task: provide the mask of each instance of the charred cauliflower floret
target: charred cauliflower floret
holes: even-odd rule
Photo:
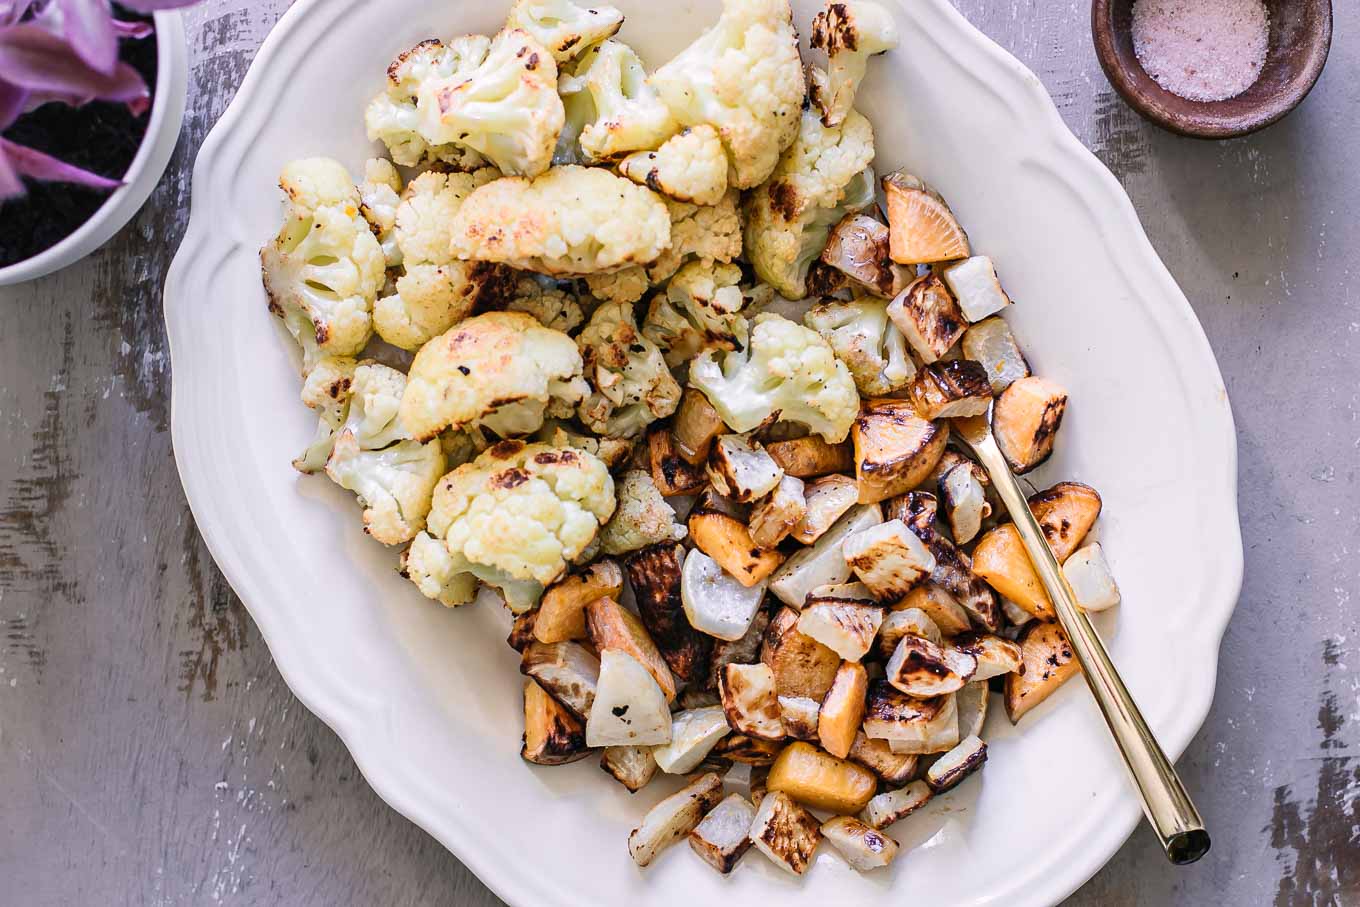
[[[521,273],[510,293],[512,299],[504,306],[507,311],[523,312],[536,318],[543,326],[565,333],[573,331],[584,322],[585,316],[582,304],[577,295],[562,286],[560,282],[548,277]]]
[[[671,241],[669,246],[648,268],[648,276],[653,284],[660,284],[677,272],[683,264],[694,260],[728,263],[742,255],[743,241],[739,205],[740,193],[730,189],[718,204],[709,206],[698,205],[667,199],[666,204],[671,222]]]
[[[634,265],[615,272],[586,275],[585,280],[591,295],[603,301],[628,303],[635,302],[645,296],[652,284],[646,267],[639,265]]]
[[[370,102],[364,114],[369,141],[382,141],[388,148],[393,161],[402,166],[415,166],[428,161],[438,161],[460,169],[472,169],[485,165],[485,159],[471,147],[456,142],[429,140],[430,126],[438,121],[438,100],[434,92],[436,87],[469,74],[485,60],[491,41],[483,35],[465,35],[445,44],[435,39],[424,41],[399,55],[389,67],[386,89]]]
[[[597,434],[612,437],[634,438],[649,424],[674,412],[680,400],[681,389],[669,370],[660,350],[654,343],[642,335],[635,323],[631,305],[624,303],[605,303],[598,308],[577,340],[584,363],[584,372],[594,391],[579,406],[580,421]]]
[[[750,329],[740,312],[747,301],[739,285],[742,275],[738,265],[695,261],[682,267],[671,280],[664,293],[658,293],[650,303],[643,330],[645,336],[666,352],[666,364],[676,367],[690,360],[703,349],[738,350],[744,347]]]
[[[593,162],[609,161],[633,151],[656,148],[679,128],[669,110],[648,83],[642,61],[630,47],[619,41],[611,39],[593,47],[578,61],[572,77],[590,97],[595,117],[582,128],[578,141],[587,159]]]
[[[383,250],[360,211],[361,195],[345,168],[333,159],[315,158],[291,162],[284,170],[279,183],[287,198],[285,220],[277,236],[261,250],[262,275],[271,311],[284,320],[288,330],[302,349],[304,375],[324,356],[351,356],[362,350],[372,333],[372,306],[386,275]]]
[[[366,161],[364,179],[360,185],[361,213],[369,224],[383,251],[387,267],[392,268],[401,264],[401,254],[395,235],[396,217],[403,189],[402,178],[391,162],[381,157]]]
[[[460,208],[451,225],[453,253],[460,259],[499,262],[523,269],[562,277],[618,270],[632,264],[651,264],[671,243],[671,222],[666,206],[658,195],[602,168],[559,166],[535,179],[513,178],[499,179],[473,192]]]
[[[742,189],[758,185],[768,177],[783,150],[791,144],[798,131],[798,113],[805,97],[805,84],[789,0],[724,0],[724,10],[717,23],[650,77],[651,84],[679,122],[686,126],[711,125],[718,131],[729,159],[729,184]]]
[[[614,514],[600,531],[601,551],[608,555],[620,555],[658,543],[678,541],[686,535],[686,528],[675,521],[675,512],[663,497],[649,473],[642,470],[629,470],[616,485],[617,506]]]
[[[636,440],[612,437],[598,437],[572,429],[555,420],[548,420],[539,431],[534,434],[532,439],[558,448],[573,448],[585,451],[597,457],[612,470],[618,469],[630,458],[636,445]]]
[[[630,179],[678,201],[702,205],[717,205],[727,192],[727,160],[719,135],[713,127],[705,124],[686,129],[667,140],[654,151],[641,151],[625,157],[619,164],[619,171]]]
[[[496,178],[497,174],[491,167],[468,173],[424,172],[407,185],[396,212],[393,235],[404,269],[395,282],[394,292],[378,300],[374,308],[374,325],[378,333],[386,342],[413,351],[479,308],[484,308],[508,294],[512,277],[508,269],[492,263],[456,261],[451,254],[449,224],[466,198],[477,188]]]
[[[423,346],[412,363],[398,414],[407,430],[418,440],[429,440],[445,429],[484,425],[501,434],[528,434],[540,428],[545,415],[568,415],[589,389],[582,377],[582,360],[575,342],[565,334],[544,327],[532,316],[519,312],[491,312],[468,319]]]
[[[506,20],[505,28],[523,30],[548,49],[558,63],[573,59],[591,46],[617,33],[624,21],[623,13],[611,6],[583,8],[567,0],[516,0]]]
[[[813,20],[810,46],[826,52],[829,66],[825,71],[814,67],[809,70],[809,91],[814,104],[822,113],[822,122],[829,127],[843,123],[851,111],[859,85],[865,74],[869,57],[889,51],[898,46],[899,38],[893,14],[877,3],[863,0],[831,0]]]
[[[512,29],[501,32],[492,42],[485,57],[475,69],[421,87],[434,97],[423,109],[422,132],[427,141],[438,144],[453,143],[473,148],[507,174],[535,176],[548,169],[564,122],[564,109],[558,93],[556,64],[551,54],[524,30]]]
[[[887,300],[862,298],[854,301],[831,301],[814,306],[804,318],[805,325],[819,333],[849,369],[861,394],[865,396],[885,396],[902,389],[914,377],[916,369],[908,354],[904,336],[887,315]]]
[[[852,110],[841,126],[825,127],[813,111],[803,111],[797,140],[782,156],[768,180],[748,195],[746,202],[745,251],[758,275],[788,299],[802,299],[806,294],[806,278],[811,265],[823,251],[831,229],[848,211],[867,206],[874,200],[873,176],[868,169],[874,157],[873,130],[867,119]]]
[[[542,593],[595,538],[599,528],[615,510],[614,484],[604,463],[587,452],[506,440],[491,447],[474,461],[456,468],[437,482],[427,523],[428,536],[418,536],[404,562],[405,571],[427,596],[443,601],[466,589],[466,582],[456,580],[457,574],[470,574],[500,589],[511,609],[519,613],[533,606]],[[441,553],[426,538],[445,549]]]
[[[311,474],[322,470],[333,449],[336,436],[343,426],[348,415],[353,382],[357,363],[352,357],[324,357],[317,362],[307,375],[300,395],[304,404],[318,413],[318,426],[313,440],[302,454],[293,461],[293,466],[302,473]]]
[[[354,433],[345,428],[337,437],[326,468],[327,475],[340,486],[354,492],[364,509],[363,516],[365,531],[383,544],[394,545],[411,541],[424,527],[435,485],[445,470],[445,457],[438,439],[425,443],[409,440],[401,441],[377,450],[365,450]]]
[[[749,343],[744,351],[721,354],[711,350],[703,353],[690,364],[690,385],[703,392],[724,422],[734,432],[750,432],[772,417],[802,424],[831,443],[844,442],[858,412],[860,399],[849,370],[835,355],[831,347],[817,333],[777,315],[768,313],[755,317]]]

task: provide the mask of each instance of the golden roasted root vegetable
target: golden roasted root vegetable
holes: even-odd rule
[[[748,435],[725,434],[718,437],[711,448],[706,466],[707,474],[715,491],[736,503],[745,504],[756,501],[775,489],[784,474],[782,469],[770,456],[761,444]]]
[[[955,694],[958,716],[960,738],[972,736],[981,737],[987,716],[990,702],[989,685],[986,681],[974,681],[967,684]]]
[[[886,175],[882,180],[890,229],[890,257],[899,264],[924,264],[961,259],[970,256],[970,247],[966,234],[943,199],[931,190],[919,179],[909,174],[899,172]]]
[[[940,279],[933,273],[918,278],[888,305],[886,313],[924,363],[932,363],[944,358],[963,335],[967,327],[967,322],[954,299]]]
[[[781,711],[776,693],[774,672],[766,663],[748,665],[728,664],[719,675],[719,695],[726,718],[731,727],[741,734],[765,740],[782,740],[785,735]]]
[[[753,507],[748,526],[752,539],[761,549],[772,549],[782,542],[803,519],[807,512],[804,482],[800,479],[785,474],[774,490]]]
[[[538,682],[540,686],[582,720],[588,717],[595,695],[600,665],[598,657],[578,642],[570,641],[548,644],[534,641],[524,649],[521,662],[521,672]]]
[[[844,661],[838,670],[831,688],[823,699],[819,712],[818,735],[822,747],[833,756],[844,759],[850,754],[864,714],[868,682],[867,673],[863,665],[852,661]]]
[[[796,876],[805,872],[821,839],[818,820],[804,808],[783,792],[769,788],[760,798],[755,816],[750,827],[749,837],[755,847],[777,865]]]
[[[799,617],[798,631],[835,651],[840,657],[849,661],[858,661],[868,652],[884,618],[884,609],[875,603],[827,594],[817,590],[810,594]]]
[[[805,545],[812,545],[845,513],[858,501],[858,488],[856,482],[847,476],[834,474],[816,479],[806,484],[804,490],[805,512],[791,532],[792,538]]]
[[[507,637],[507,644],[514,650],[522,653],[527,646],[535,640],[535,625],[539,612],[538,608],[519,615],[513,621],[510,632]]]
[[[831,686],[842,659],[836,652],[798,631],[799,612],[785,606],[772,618],[766,631],[761,653],[761,661],[773,670],[777,695],[781,697],[806,697],[820,703]]]
[[[891,520],[857,532],[846,539],[842,547],[844,558],[855,574],[879,602],[887,603],[903,598],[915,587],[930,577],[936,566],[935,557],[918,536],[907,528],[906,524],[899,520]]]
[[[924,781],[914,781],[902,788],[881,793],[872,798],[860,815],[860,819],[873,827],[882,829],[901,819],[922,807],[932,798],[933,792]]]
[[[915,588],[899,603],[892,607],[894,611],[912,609],[916,609],[924,613],[939,629],[942,634],[947,637],[968,631],[971,625],[967,612],[948,591],[930,583]]]
[[[722,797],[722,782],[717,774],[708,773],[699,777],[686,787],[660,802],[645,815],[640,825],[631,832],[628,841],[629,852],[638,866],[643,867],[649,865],[659,852],[691,832],[700,822],[705,814],[717,805]]]
[[[1033,376],[1016,380],[997,398],[992,415],[992,426],[997,445],[1016,474],[1028,472],[1044,462],[1052,453],[1055,438],[1061,424],[1068,399],[1066,391],[1055,383]]]
[[[750,847],[751,843],[748,833],[755,818],[756,808],[740,794],[732,793],[709,812],[688,836],[691,848],[707,863],[724,875],[730,873],[737,863]]]
[[[1005,320],[999,317],[990,317],[968,328],[961,342],[963,354],[966,358],[981,362],[987,371],[993,394],[998,396],[1013,382],[1030,374],[1030,368],[1015,338]]]
[[[596,650],[602,654],[607,648],[620,650],[631,656],[651,674],[669,702],[674,701],[677,687],[672,672],[640,619],[610,597],[603,597],[591,602],[586,608],[586,613],[589,637]]]
[[[780,695],[778,699],[786,735],[797,740],[816,741],[818,736],[820,701],[807,697]]]
[[[706,689],[717,692],[720,672],[729,664],[750,664],[758,661],[766,630],[770,621],[769,611],[757,610],[745,634],[738,640],[716,640],[712,654],[708,677],[705,685]]]
[[[782,738],[778,741],[759,739],[738,733],[732,733],[720,740],[709,754],[713,757],[727,760],[735,763],[756,766],[770,766],[785,744]]]
[[[583,722],[552,697],[534,679],[528,679],[524,688],[524,707],[525,727],[521,755],[526,761],[541,765],[558,765],[576,761],[589,753]]]
[[[658,770],[657,764],[652,755],[652,748],[648,746],[613,746],[604,748],[601,759],[601,768],[617,780],[631,792],[635,793],[650,782]]]
[[[1012,723],[1018,722],[1021,717],[1047,698],[1061,685],[1079,672],[1080,668],[1069,640],[1057,624],[1036,621],[1023,627],[1018,639],[1022,652],[1022,666],[1014,672],[1006,675],[1004,701],[1007,714]]]
[[[871,771],[857,764],[836,757],[806,742],[798,741],[786,747],[771,767],[766,784],[770,792],[781,791],[806,806],[839,814],[856,813],[864,807],[876,791],[877,779]]]
[[[688,522],[689,535],[695,546],[746,587],[752,587],[768,577],[785,559],[778,550],[764,550],[755,545],[747,525],[729,514],[710,512],[691,513]]]
[[[858,819],[848,816],[837,816],[823,824],[820,829],[821,833],[843,857],[850,866],[861,873],[885,867],[893,861],[899,852],[898,843],[878,830]]]
[[[694,465],[681,456],[676,446],[674,437],[666,427],[658,423],[651,426],[647,434],[650,471],[655,484],[664,497],[698,493],[707,483],[707,476],[703,465]]]
[[[907,401],[892,399],[865,400],[852,428],[852,434],[860,503],[872,503],[882,501],[915,488],[929,476],[944,452],[950,429],[946,423],[934,423],[920,417]]]
[[[857,733],[848,754],[849,759],[869,769],[885,782],[889,784],[905,784],[915,773],[919,756],[912,754],[895,754],[885,741],[870,739],[862,731]]]
[[[847,512],[811,546],[795,551],[770,578],[769,590],[781,601],[795,608],[802,608],[809,594],[818,587],[845,583],[850,577],[851,570],[843,555],[842,546],[846,538],[861,530],[882,522],[881,510],[877,504],[854,506]]]
[[[901,639],[885,668],[886,679],[893,687],[906,694],[924,698],[940,696],[956,692],[963,687],[976,672],[978,662],[974,656],[950,646],[942,646],[924,638],[908,635]]]
[[[1078,482],[1061,482],[1030,497],[1028,503],[1059,563],[1064,563],[1080,545],[1100,514],[1103,500],[1094,488]]]
[[[696,769],[720,740],[732,731],[720,706],[709,706],[676,712],[672,715],[671,738],[668,743],[653,748],[653,756],[661,770],[670,774],[685,774]]]
[[[1055,617],[1051,602],[1038,575],[1034,570],[1018,530],[1013,524],[1007,523],[989,530],[978,542],[974,549],[972,561],[972,572],[987,582],[998,593],[1041,620],[1051,620]]]
[[[974,572],[971,560],[965,553],[932,527],[929,531],[919,533],[935,558],[935,566],[929,581],[947,591],[968,613],[973,623],[982,628],[995,632],[1001,629],[1001,613],[995,597],[988,585]]]
[[[934,362],[921,368],[908,388],[908,396],[917,414],[926,419],[968,417],[984,414],[992,402],[991,388],[985,368],[979,363],[966,359],[954,359]]]
[[[958,457],[957,462],[939,476],[937,484],[941,504],[954,541],[961,546],[973,540],[981,529],[983,520],[992,514],[992,506],[986,495],[986,488],[991,482],[983,469],[971,461]]]
[[[924,540],[934,534],[934,527],[938,511],[938,501],[933,493],[921,491],[912,491],[899,496],[895,496],[884,502],[885,520],[899,519]],[[944,456],[949,456],[947,450]]]
[[[920,637],[938,645],[942,644],[943,636],[938,626],[923,610],[916,608],[900,608],[889,612],[885,617],[880,629],[875,645],[879,657],[886,661],[891,659],[901,640],[907,636]]]
[[[958,743],[957,705],[953,694],[923,700],[901,692],[882,679],[870,683],[863,729],[868,738],[887,740],[896,754],[925,754],[946,751]]]
[[[622,590],[623,572],[614,560],[602,559],[580,571],[569,575],[547,589],[544,594],[533,625],[533,635],[541,643],[552,643],[587,638],[585,607],[589,602],[602,597],[618,598]]]
[[[688,387],[683,394],[681,402],[672,422],[675,450],[687,462],[694,466],[703,467],[714,439],[727,430],[725,425],[705,395],[696,389]]]
[[[853,467],[854,459],[850,446],[846,443],[830,444],[816,434],[795,439],[770,442],[765,445],[766,451],[787,475],[807,479],[847,471]]]
[[[977,662],[977,669],[971,680],[981,681],[1017,670],[1022,662],[1022,651],[1018,643],[994,634],[984,633],[964,633],[950,641],[955,648],[974,657]]]
[[[987,757],[987,745],[975,735],[964,739],[956,746],[938,760],[928,769],[925,780],[935,793],[941,793],[950,789],[984,764]]]
[[[869,215],[852,213],[847,215],[833,228],[821,256],[820,261],[841,273],[872,294],[889,300],[902,290],[914,276],[912,270],[896,264],[889,257],[889,228]],[[828,295],[812,293],[810,287],[809,296]]]
[[[635,551],[627,556],[624,563],[636,600],[642,623],[676,679],[686,682],[697,679],[706,671],[713,643],[712,638],[697,631],[687,618],[682,597],[682,567],[685,556],[685,547],[675,543],[665,542]]]

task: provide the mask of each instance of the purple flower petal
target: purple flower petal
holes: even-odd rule
[[[93,188],[112,189],[122,185],[121,181],[107,178],[59,160],[46,154],[0,138],[0,156],[8,159],[9,166],[18,174],[36,180],[72,183]]]
[[[112,23],[112,15],[108,0],[55,0],[55,4],[61,15],[64,33],[72,48],[89,66],[104,74],[111,74],[118,57],[117,38]]]
[[[154,30],[150,23],[138,21],[129,21],[114,19],[112,23],[115,32],[120,38],[143,39],[153,34]]]
[[[0,0],[0,27],[12,25],[20,21],[36,0]]]
[[[29,92],[0,78],[0,132],[8,128],[25,110]]]
[[[16,197],[24,195],[26,190],[18,174],[10,162],[4,149],[0,147],[0,202]]]
[[[149,96],[147,86],[135,69],[124,63],[117,63],[110,74],[102,73],[86,64],[62,39],[36,26],[23,24],[0,30],[0,69],[6,81],[31,91],[68,97],[78,103],[83,100],[98,99],[133,103],[142,102]]]

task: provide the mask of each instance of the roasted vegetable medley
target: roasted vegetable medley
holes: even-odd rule
[[[728,874],[751,846],[791,873],[805,873],[823,839],[859,872],[888,866],[900,851],[887,829],[982,767],[992,690],[1015,723],[1079,669],[1043,588],[983,469],[951,442],[951,419],[990,414],[1000,449],[1018,474],[1038,468],[1053,452],[1069,399],[1063,387],[1036,375],[1004,318],[1013,302],[940,193],[907,171],[875,176],[874,126],[854,106],[862,79],[899,42],[892,13],[870,0],[831,2],[812,20],[806,69],[788,0],[725,0],[721,17],[675,58],[651,70],[618,35],[624,16],[612,7],[580,8],[569,0],[515,0],[501,33],[431,39],[399,53],[364,116],[370,138],[387,149],[356,179],[331,158],[297,160],[283,169],[284,225],[260,253],[269,306],[301,350],[302,401],[318,415],[316,436],[293,464],[356,493],[367,533],[400,551],[400,570],[424,596],[448,606],[504,601],[525,680],[522,759],[548,767],[591,757],[632,793],[669,773],[688,785],[654,803],[627,840],[639,867],[683,836],[716,871]],[[1068,480],[1036,493],[1029,502],[1084,609],[1108,609],[1120,596],[1100,544],[1087,539],[1102,507],[1094,488]]]

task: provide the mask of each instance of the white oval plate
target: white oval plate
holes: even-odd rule
[[[679,845],[644,873],[631,865],[624,839],[643,811],[676,784],[663,779],[633,798],[589,760],[562,768],[534,768],[519,760],[521,683],[502,612],[483,606],[447,611],[427,601],[395,573],[396,556],[363,535],[353,498],[323,479],[299,477],[288,464],[310,437],[315,420],[298,402],[299,379],[260,289],[256,252],[280,223],[276,175],[290,158],[322,154],[338,157],[357,173],[369,152],[360,116],[393,54],[427,36],[497,29],[506,2],[430,4],[424,0],[300,0],[267,39],[235,100],[204,145],[195,168],[191,225],[167,281],[166,312],[174,363],[173,436],[178,465],[196,520],[218,564],[261,628],[283,676],[303,702],[339,733],[377,793],[453,850],[497,894],[516,905],[691,905],[725,899],[860,905],[891,890],[928,905],[1051,905],[1078,887],[1112,855],[1137,822],[1139,809],[1093,703],[1080,682],[1070,684],[1013,730],[997,708],[989,724],[990,760],[984,772],[891,832],[910,848],[889,872],[859,876],[825,846],[803,880],[791,879],[755,852],[726,880]],[[1167,750],[1181,753],[1212,702],[1219,642],[1240,590],[1242,550],[1236,512],[1235,436],[1228,401],[1213,355],[1187,302],[1156,256],[1116,180],[1070,135],[1036,77],[975,30],[944,0],[896,2],[903,47],[873,62],[860,107],[876,125],[880,172],[907,165],[946,195],[979,249],[993,257],[1018,304],[1009,317],[1037,372],[1063,383],[1073,394],[1058,454],[1034,481],[1075,478],[1097,486],[1106,499],[1100,531],[1125,601],[1101,623],[1116,662]],[[623,34],[655,66],[716,16],[717,0],[676,3],[659,19],[646,0],[622,1],[631,16]],[[817,3],[802,0],[794,5],[804,34]]]

